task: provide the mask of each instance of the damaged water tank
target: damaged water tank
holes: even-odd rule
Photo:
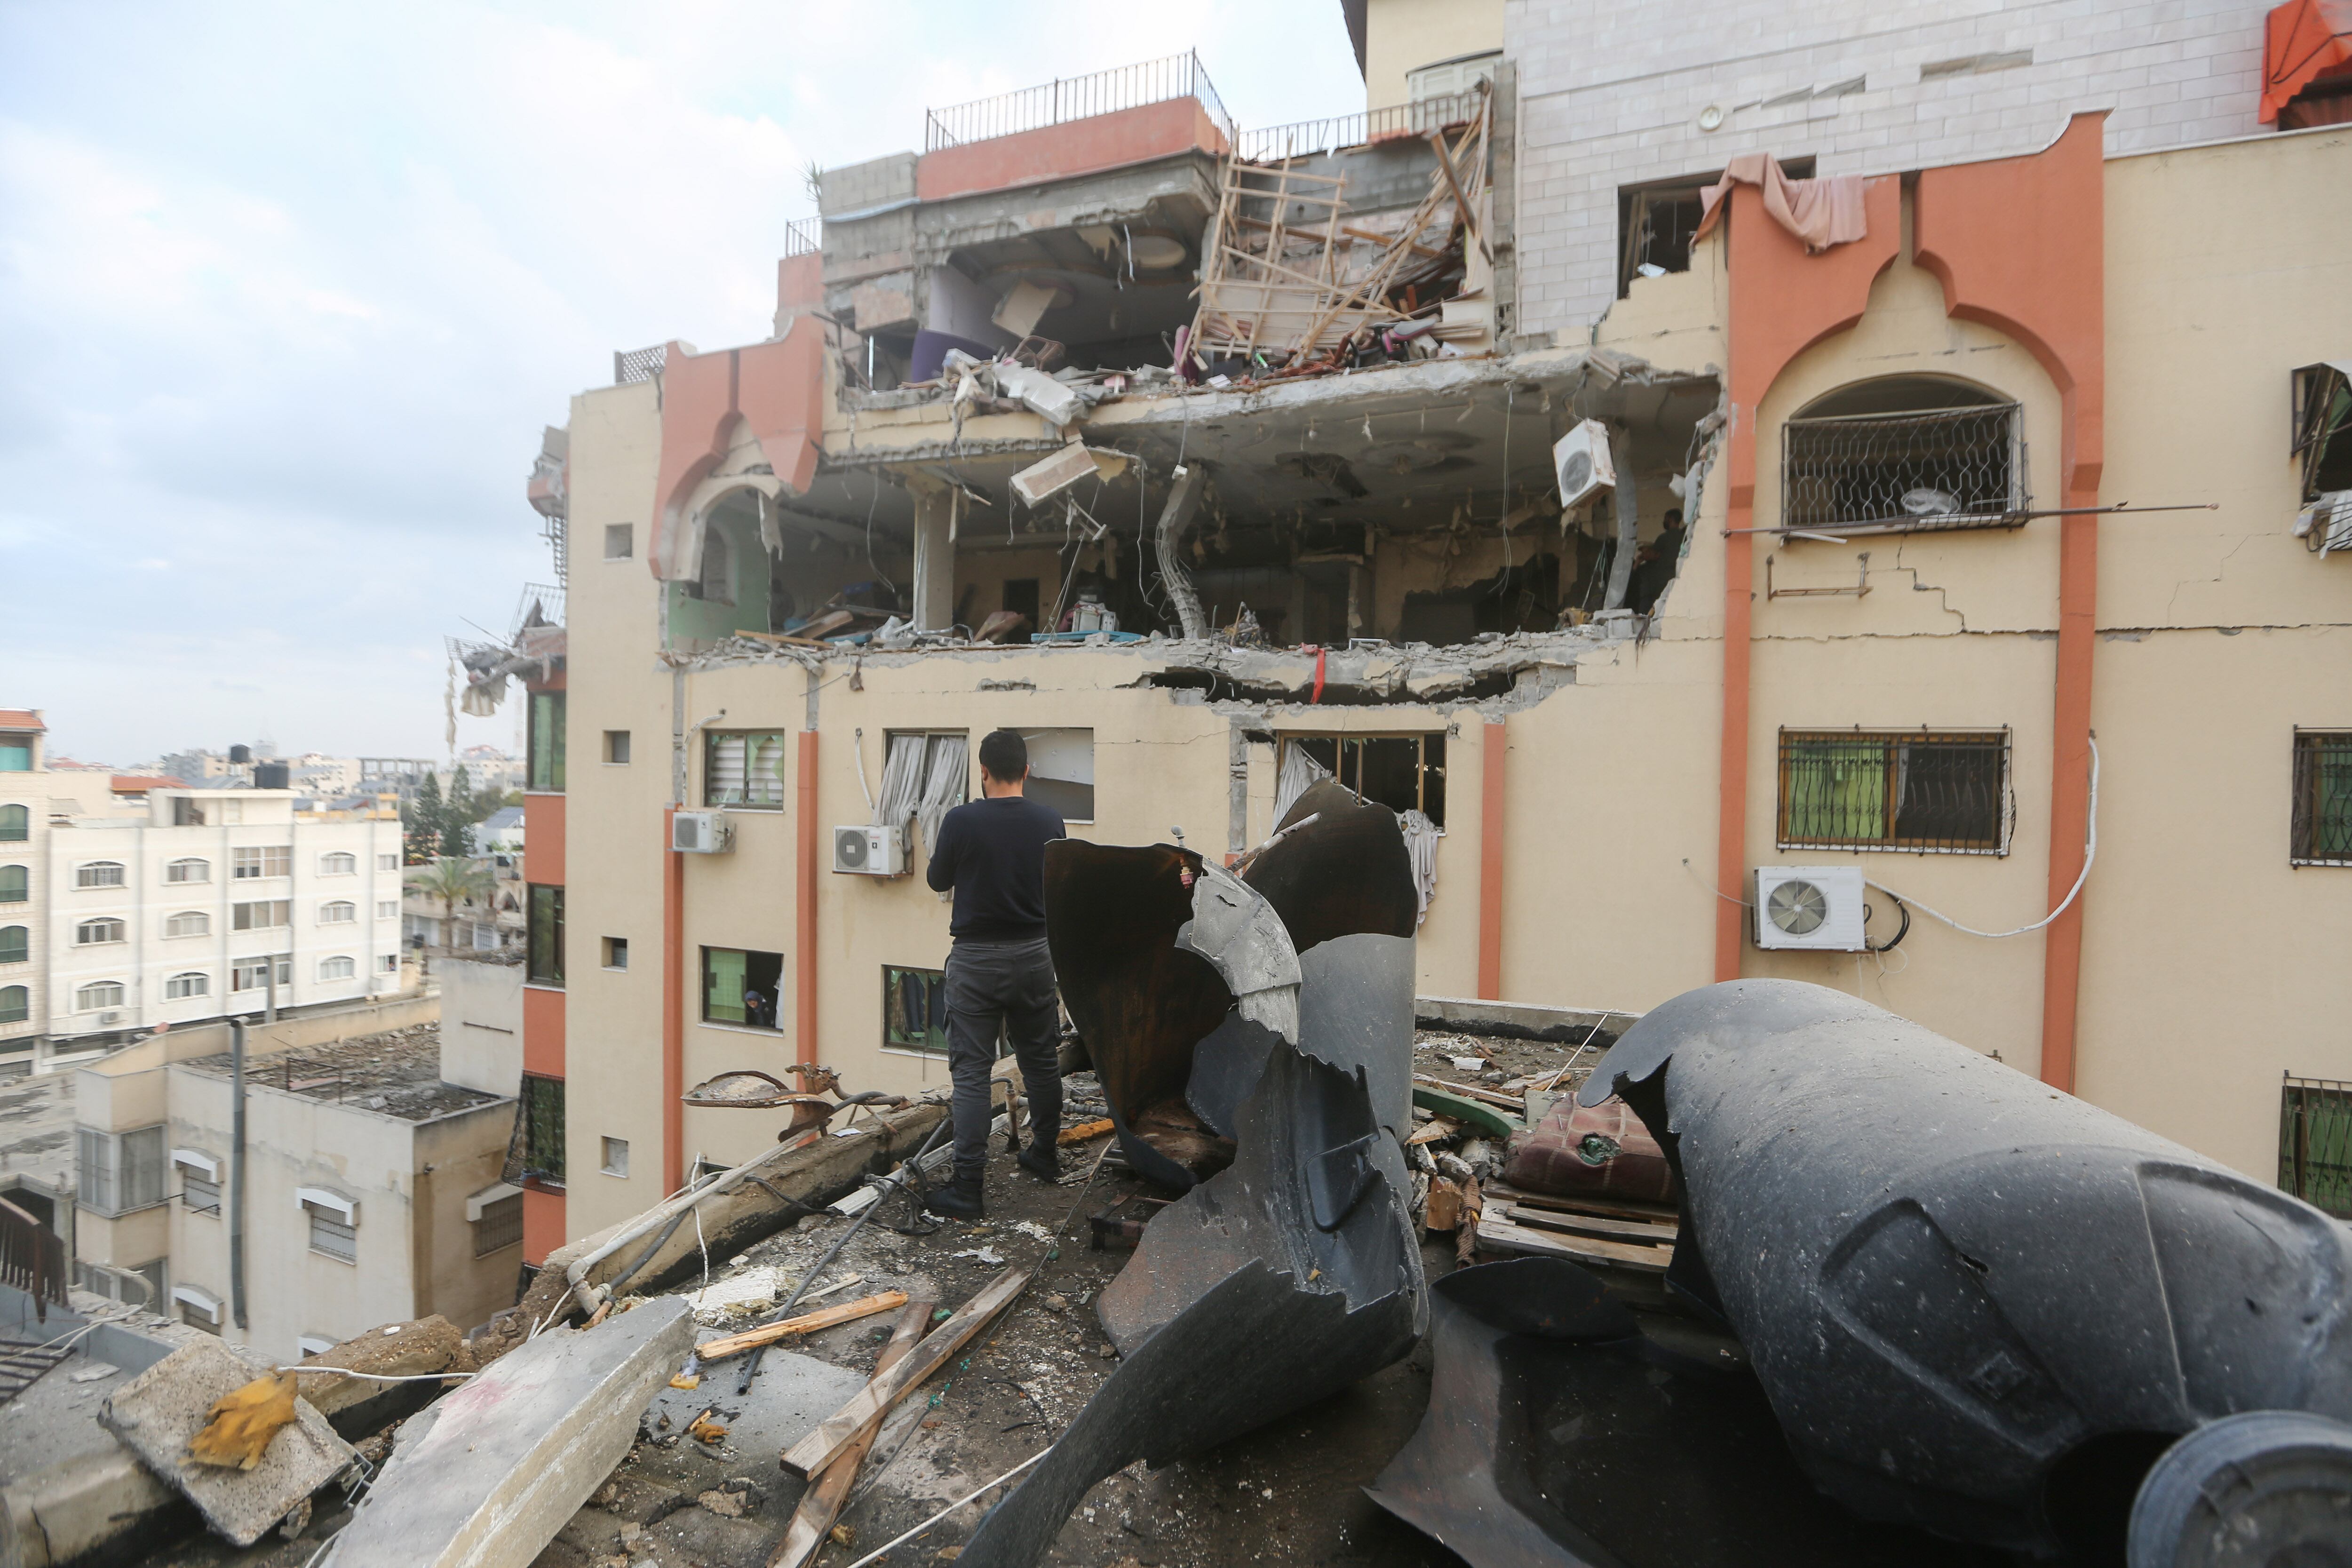
[[[1819,1489],[1860,1514],[2019,1552],[2115,1560],[2138,1491],[2181,1468],[2158,1460],[2209,1426],[2248,1412],[2293,1412],[2344,1433],[2352,1410],[2352,1234],[2314,1207],[1847,994],[1794,982],[1744,979],[1688,993],[1647,1014],[1603,1058],[1579,1096],[1586,1105],[1622,1093],[1663,1145],[1684,1182],[1685,1219],[1668,1283],[1722,1318],[1740,1339],[1798,1460]],[[2352,1447],[2315,1450],[2298,1424],[2295,1455],[2322,1452],[2317,1493],[2352,1510]],[[2180,1541],[2134,1540],[2132,1563],[2173,1563]],[[2231,1464],[2260,1469],[2263,1454],[2231,1451]],[[2328,1561],[2256,1554],[2245,1562]]]

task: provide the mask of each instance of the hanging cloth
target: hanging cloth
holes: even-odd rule
[[[1767,213],[1784,228],[1802,241],[1809,252],[1817,253],[1836,245],[1860,240],[1867,234],[1864,179],[1856,174],[1804,180],[1789,180],[1770,154],[1750,153],[1734,157],[1717,184],[1701,193],[1703,217],[1693,236],[1694,242],[1710,234],[1727,206],[1726,198],[1736,183],[1759,186]]]

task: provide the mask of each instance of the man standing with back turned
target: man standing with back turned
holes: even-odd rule
[[[932,1192],[926,1205],[935,1213],[969,1219],[983,1215],[982,1175],[992,1112],[990,1080],[1000,1023],[1006,1029],[1028,1093],[1030,1137],[1018,1158],[1021,1166],[1046,1182],[1059,1179],[1058,1139],[1063,1098],[1058,1062],[1058,1014],[1055,980],[1046,940],[1043,883],[1044,847],[1066,834],[1060,816],[1024,795],[1029,769],[1025,743],[1017,731],[1003,728],[988,733],[980,745],[982,797],[946,813],[928,867],[927,882],[936,891],[953,890],[952,946],[946,968],[950,1068],[953,1083],[954,1173],[952,1186]]]

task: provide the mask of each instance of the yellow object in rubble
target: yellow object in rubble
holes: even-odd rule
[[[193,1460],[210,1466],[250,1470],[257,1467],[275,1433],[297,1418],[295,1375],[270,1374],[258,1378],[215,1401],[208,1413],[208,1422],[189,1443]]]

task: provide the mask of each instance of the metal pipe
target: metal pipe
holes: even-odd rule
[[[246,1292],[244,1239],[247,1175],[247,1098],[245,1076],[247,1047],[246,1026],[242,1019],[230,1019],[232,1044],[232,1140],[228,1226],[230,1289],[234,1324],[241,1331],[249,1328]],[[275,957],[268,961],[274,976]]]

